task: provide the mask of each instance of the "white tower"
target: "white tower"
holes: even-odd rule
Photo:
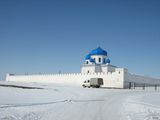
[[[110,60],[108,59],[107,52],[100,47],[97,48],[93,50],[87,55],[86,54],[85,61],[85,62],[82,66],[81,73],[87,73],[87,74],[91,73],[106,72],[110,71],[114,71],[116,69],[111,70],[110,67],[114,67],[115,69],[115,66],[111,66],[110,64]]]

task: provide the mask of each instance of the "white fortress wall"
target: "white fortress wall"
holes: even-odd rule
[[[124,82],[125,80],[124,85],[126,87],[128,87],[129,83],[129,82],[134,83],[137,85],[141,85],[140,86],[145,84],[146,86],[155,85],[160,85],[160,79],[153,78],[145,76],[138,75],[132,74],[127,72],[125,75],[125,77]]]
[[[122,70],[119,74],[119,71],[115,71],[117,72],[98,73],[83,74],[79,73],[63,74],[49,74],[33,75],[11,75],[7,74],[6,79],[6,81],[23,82],[32,82],[47,83],[51,83],[66,84],[78,86],[82,86],[83,82],[87,79],[93,78],[96,77],[103,78],[104,82],[104,85],[101,87],[112,87],[123,88],[123,75],[124,77]]]

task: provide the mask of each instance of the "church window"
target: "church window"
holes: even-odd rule
[[[99,62],[101,62],[101,58],[99,58]]]

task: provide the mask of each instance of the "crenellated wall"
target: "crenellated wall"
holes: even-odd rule
[[[145,85],[143,84],[150,85],[160,85],[160,79],[157,79],[149,77],[137,75],[129,73],[127,69],[121,68],[117,68],[116,67],[115,72],[110,72],[92,73],[85,74],[80,73],[76,73],[60,74],[41,74],[25,75],[21,75],[7,74],[6,79],[7,81],[22,82],[31,82],[46,83],[50,83],[65,84],[77,86],[82,86],[83,82],[88,79],[93,78],[103,78],[104,84],[102,87],[120,88],[128,88],[130,82],[132,83],[136,83],[136,85]]]
[[[61,74],[48,74],[32,75],[17,75],[7,74],[6,79],[8,81],[25,82],[34,82],[47,83],[51,83],[66,84],[80,86],[82,86],[83,82],[87,79],[98,77],[99,78],[103,78],[104,82],[104,85],[101,87],[112,87],[123,88],[123,76],[124,76],[122,71],[115,71],[117,72],[97,73],[91,73],[87,74],[77,73]]]

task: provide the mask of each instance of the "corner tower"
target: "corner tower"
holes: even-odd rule
[[[87,55],[86,55],[84,64],[82,66],[81,73],[93,73],[104,72],[108,72],[108,68],[106,68],[110,66],[110,59],[108,58],[107,51],[103,50],[101,47],[97,47],[99,48],[94,49]]]

